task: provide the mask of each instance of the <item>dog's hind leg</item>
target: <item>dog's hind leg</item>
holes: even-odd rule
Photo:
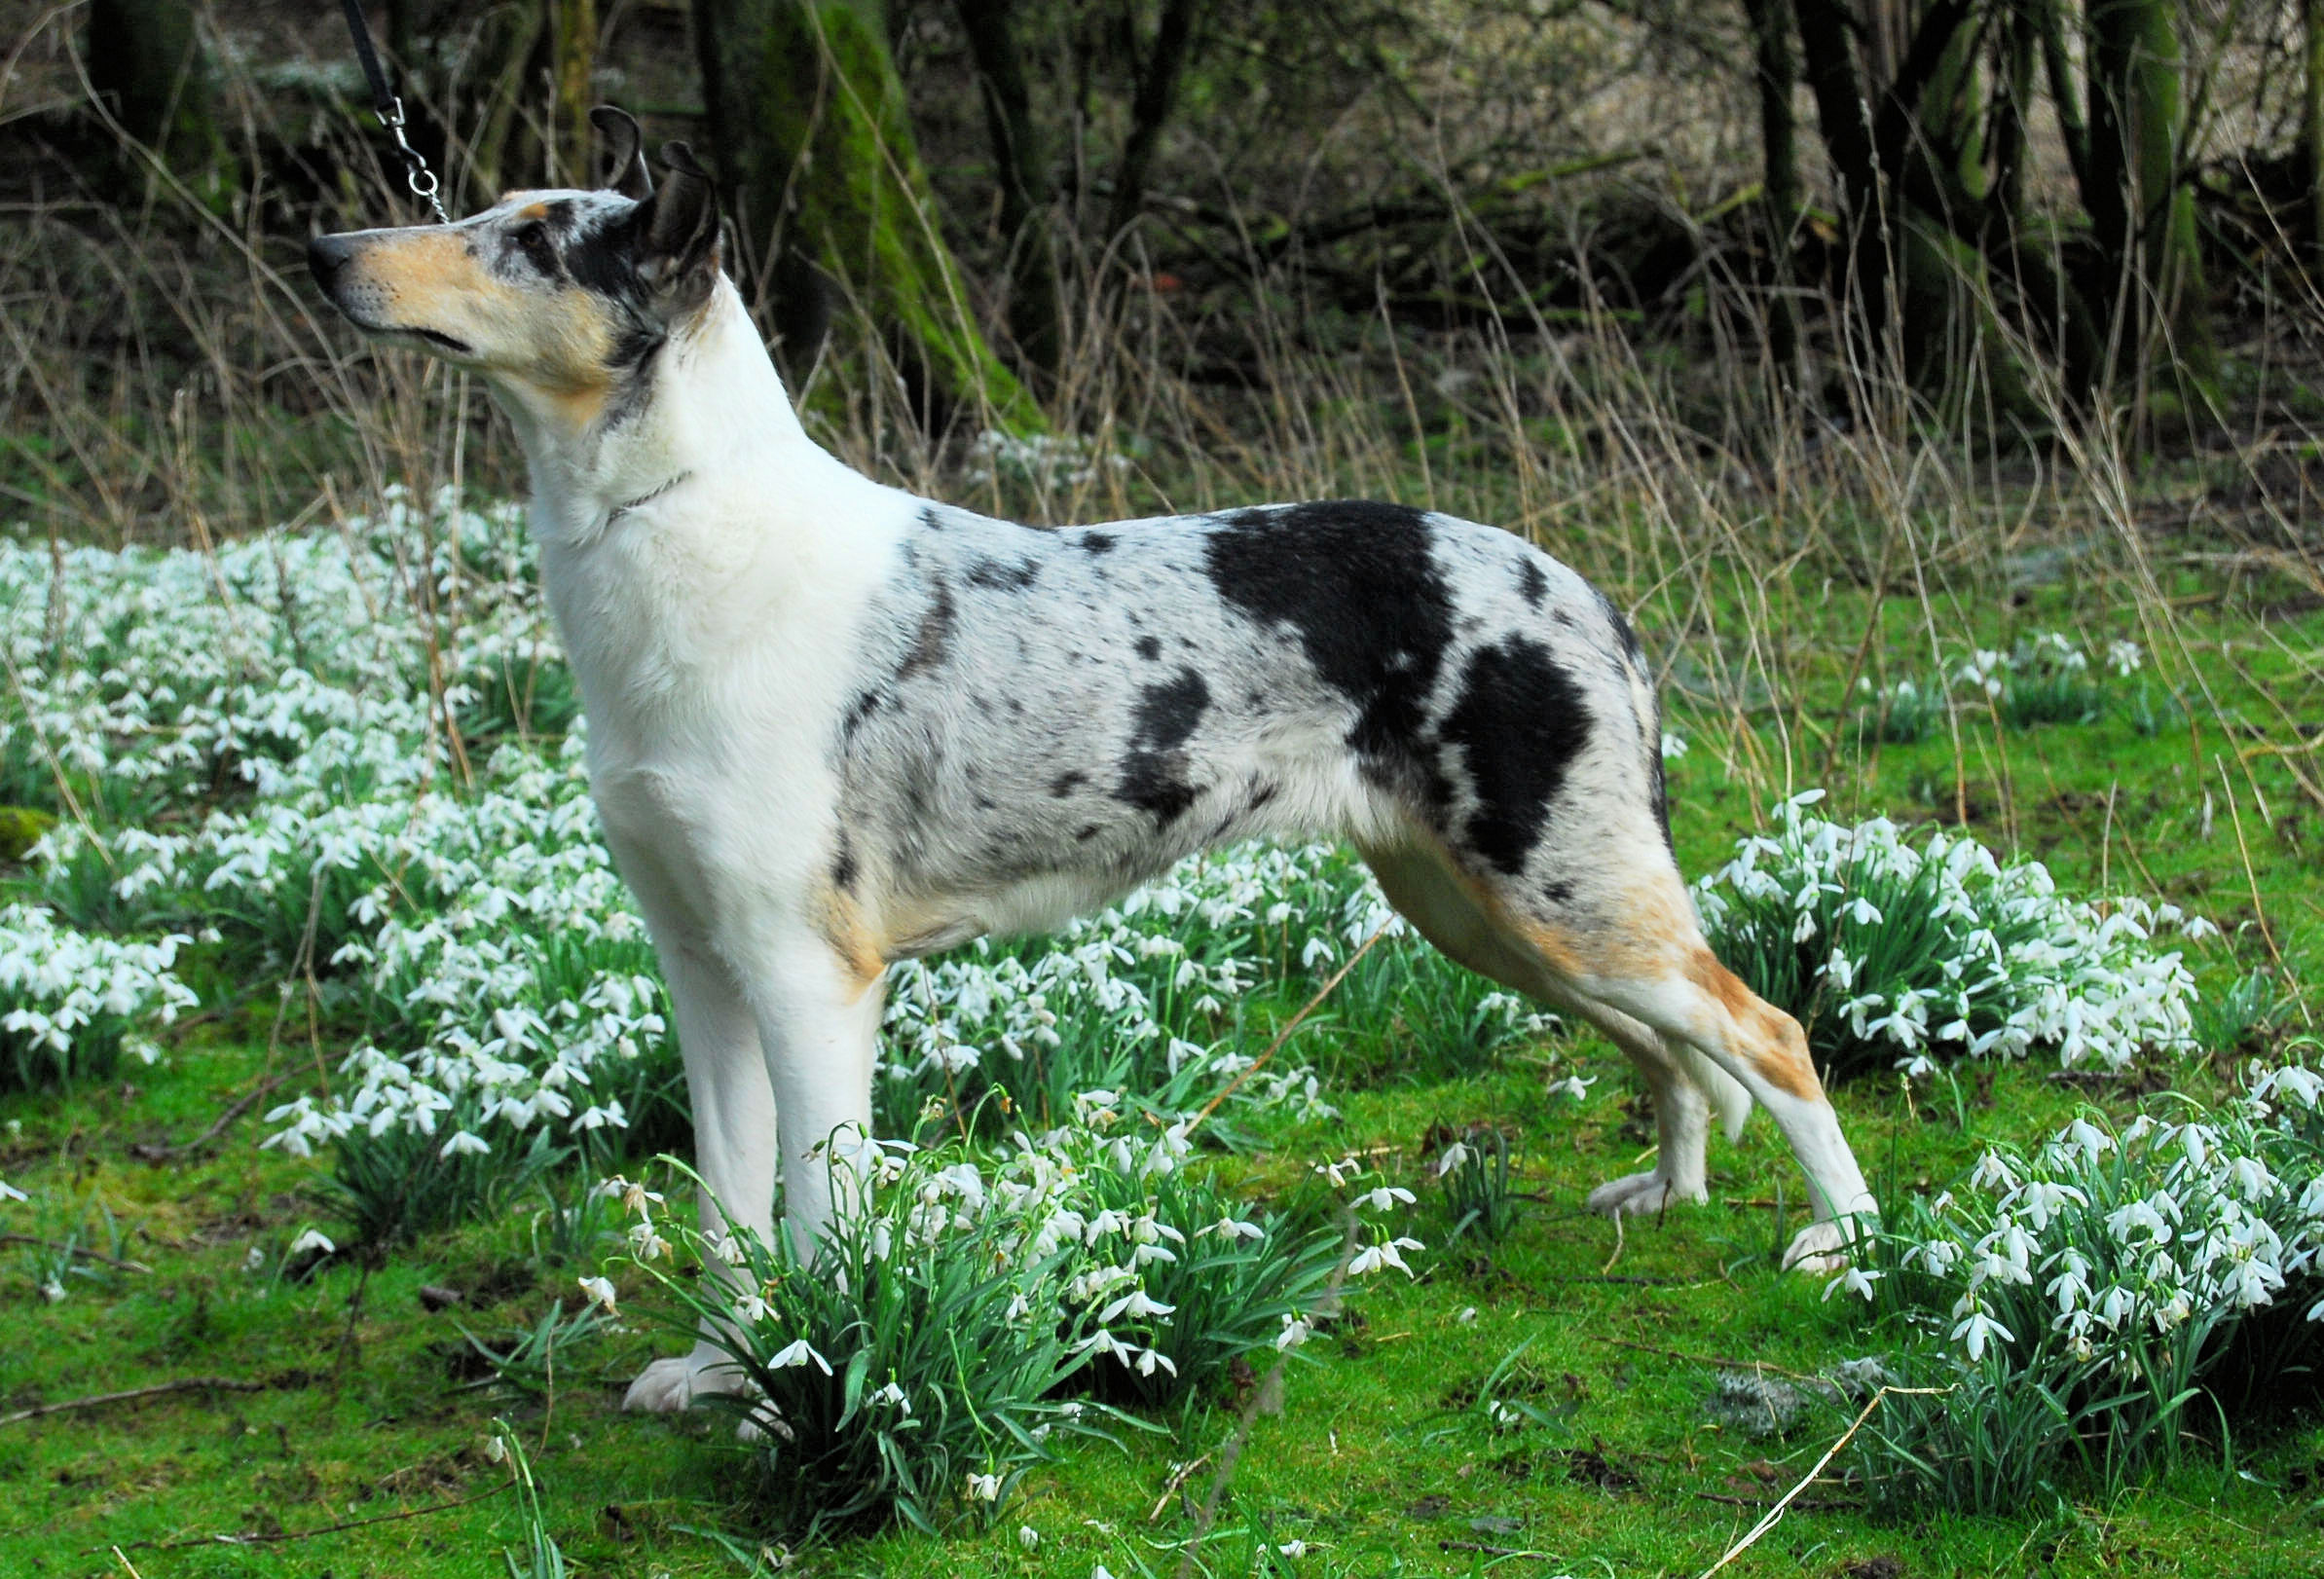
[[[1532,950],[1494,915],[1491,897],[1458,873],[1448,856],[1418,839],[1409,844],[1366,847],[1364,855],[1392,904],[1445,954],[1515,990],[1570,1010],[1595,1024],[1628,1056],[1648,1084],[1657,1117],[1658,1146],[1654,1169],[1609,1181],[1589,1195],[1590,1208],[1609,1216],[1658,1212],[1669,1204],[1706,1201],[1708,1120],[1715,1107],[1732,1140],[1748,1116],[1750,1099],[1741,1087],[1687,1047],[1674,1047],[1639,1020],[1584,997],[1545,973]]]
[[[1715,957],[1701,936],[1675,871],[1642,875],[1628,901],[1612,908],[1612,918],[1592,926],[1570,920],[1515,927],[1541,961],[1545,973],[1584,999],[1635,1019],[1672,1045],[1693,1047],[1732,1078],[1773,1116],[1808,1179],[1815,1221],[1794,1237],[1784,1264],[1826,1270],[1838,1265],[1855,1220],[1872,1218],[1878,1211],[1816,1074],[1801,1028],[1793,1018],[1762,1001]]]
[[[1768,1108],[1808,1177],[1816,1220],[1792,1240],[1785,1264],[1828,1269],[1848,1239],[1847,1220],[1877,1209],[1821,1087],[1797,1022],[1755,997],[1714,957],[1701,936],[1683,888],[1661,847],[1625,880],[1632,893],[1595,923],[1568,913],[1549,921],[1526,914],[1523,898],[1463,872],[1439,844],[1419,838],[1364,852],[1393,904],[1451,957],[1536,999],[1574,1010],[1601,1026],[1637,1064],[1655,1093],[1661,1147],[1654,1171],[1614,1181],[1592,1195],[1593,1206],[1611,1212],[1656,1209],[1668,1199],[1702,1199],[1708,1107],[1716,1106],[1733,1130],[1748,1108],[1737,1089]]]

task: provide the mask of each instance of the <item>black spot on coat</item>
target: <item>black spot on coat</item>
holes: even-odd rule
[[[1039,579],[1040,566],[1030,560],[1010,566],[992,559],[980,559],[970,565],[965,577],[972,586],[998,591],[1023,591],[1034,585]]]
[[[1149,635],[1139,639],[1135,644],[1135,650],[1140,658],[1150,662],[1159,660],[1161,653],[1161,643],[1156,637]]]
[[[1209,706],[1210,692],[1200,674],[1184,668],[1171,680],[1142,688],[1138,698],[1128,749],[1121,760],[1115,798],[1152,813],[1165,827],[1186,811],[1201,791],[1185,781],[1186,760],[1182,750]]]
[[[1533,556],[1528,553],[1519,560],[1518,588],[1530,607],[1537,611],[1541,607],[1548,589],[1547,579]]]
[[[1468,662],[1458,699],[1442,725],[1444,742],[1459,750],[1477,802],[1459,834],[1459,842],[1505,875],[1521,873],[1571,763],[1585,748],[1592,722],[1577,685],[1540,643],[1513,635],[1500,643],[1477,649]]]
[[[1421,753],[1426,705],[1453,636],[1453,601],[1431,556],[1432,532],[1423,513],[1410,507],[1363,501],[1334,501],[1237,512],[1211,532],[1205,546],[1205,570],[1223,600],[1254,619],[1295,638],[1322,681],[1348,697],[1358,713],[1346,740],[1375,777],[1421,777],[1418,789],[1432,802],[1441,802],[1447,790],[1425,769]]]

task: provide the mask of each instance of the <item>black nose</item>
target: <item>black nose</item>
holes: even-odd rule
[[[355,249],[350,239],[342,236],[318,236],[311,239],[307,251],[308,263],[312,275],[317,285],[327,292],[331,289],[335,276],[352,256]]]

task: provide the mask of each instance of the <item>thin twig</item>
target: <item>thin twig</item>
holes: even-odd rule
[[[199,1151],[217,1139],[240,1117],[287,1079],[286,1075],[277,1075],[266,1080],[230,1105],[210,1126],[193,1140],[182,1144],[166,1146],[147,1143],[133,1144],[129,1149],[131,1155],[143,1160],[158,1162]]]
[[[266,1390],[268,1383],[212,1377],[188,1378],[132,1389],[34,1406],[0,1416],[2,1426],[40,1416],[97,1408],[117,1403],[182,1392],[221,1390],[250,1392]],[[91,1551],[103,1551],[101,1546]]]
[[[1318,1008],[1372,947],[1384,936],[1388,923],[1383,922],[1323,984],[1305,1006],[1282,1027],[1259,1057],[1243,1069],[1201,1109],[1186,1129],[1190,1134],[1251,1076],[1271,1060],[1305,1019]]]
[[[1803,1500],[1791,1505],[1799,1512],[1850,1511],[1862,1509],[1864,1505],[1861,1500],[1841,1498],[1811,1501]],[[1774,1505],[1762,1498],[1749,1498],[1719,1493],[1698,1492],[1696,1498],[1725,1505],[1755,1509],[1765,1509]]]
[[[1183,1550],[1176,1579],[1189,1579],[1196,1573],[1199,1551],[1214,1525],[1220,1506],[1262,1407],[1272,1397],[1277,1398],[1288,1360],[1288,1352],[1280,1355],[1244,1406],[1236,1429],[1220,1451],[1220,1464],[1202,1507],[1197,1513],[1193,1534]],[[1311,1307],[1318,1311],[1337,1311],[1341,1290],[1361,1237],[1361,1222],[1352,1206],[1344,1208],[1344,1240],[1342,1252],[1331,1277]]]
[[[1147,1521],[1150,1524],[1156,1523],[1165,1509],[1172,1495],[1194,1472],[1209,1461],[1211,1454],[1205,1453],[1197,1459],[1177,1466],[1169,1478]]]
[[[1757,1359],[1745,1360],[1700,1355],[1610,1336],[1592,1334],[1586,1336],[1594,1340],[1670,1357],[1712,1368],[1735,1371],[1741,1373],[1769,1372],[1797,1380],[1827,1383],[1829,1378],[1813,1374],[1796,1372]]]
[[[235,1546],[288,1543],[365,1526],[413,1519],[476,1503],[504,1493],[517,1483],[512,1480],[475,1495],[439,1502],[420,1508],[342,1522],[298,1531],[220,1533],[166,1542],[146,1540],[131,1543],[127,1549],[168,1550],[216,1545]],[[91,1548],[91,1553],[107,1548]]]
[[[1482,1543],[1452,1539],[1439,1539],[1440,1551],[1453,1552],[1470,1552],[1493,1557],[1519,1558],[1540,1561],[1557,1561],[1557,1554],[1524,1549],[1504,1548]]]
[[[1850,1425],[1798,1483],[1768,1510],[1757,1524],[1702,1575],[1700,1579],[1710,1579],[1754,1544],[1780,1521],[1786,1511],[1800,1494],[1819,1478],[1823,1471],[1853,1438],[1881,1403],[1891,1394],[1937,1396],[1952,1392],[1952,1388],[1905,1388],[1884,1385],[1875,1391]]]
[[[0,1233],[0,1244],[18,1244],[35,1246],[100,1263],[118,1269],[150,1274],[154,1268],[140,1262],[119,1258],[77,1245],[65,1244],[32,1235],[17,1233]]]

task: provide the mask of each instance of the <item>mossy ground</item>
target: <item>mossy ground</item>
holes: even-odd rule
[[[131,1148],[189,1141],[265,1077],[317,1083],[340,1049],[255,980],[240,1010],[174,1032],[155,1067],[126,1064],[99,1086],[0,1095],[0,1177],[34,1193],[0,1228],[52,1238],[88,1227],[94,1246],[151,1269],[87,1268],[58,1304],[40,1298],[31,1247],[0,1246],[0,1413],[200,1376],[257,1383],[0,1423],[0,1570],[14,1575],[498,1575],[521,1526],[506,1469],[482,1451],[497,1414],[522,1433],[543,1487],[548,1526],[577,1573],[648,1576],[749,1572],[752,1463],[707,1419],[623,1416],[620,1385],[670,1340],[645,1324],[572,1354],[550,1399],[494,1397],[459,1329],[496,1337],[574,1297],[572,1267],[542,1268],[526,1209],[401,1250],[374,1272],[334,1259],[302,1283],[277,1276],[284,1246],[309,1224],[332,1228],[314,1162],[255,1150],[261,1123],[245,1115],[204,1154],[153,1163]],[[1600,1078],[1585,1101],[1551,1095],[1523,1055],[1482,1067],[1327,1012],[1292,1047],[1325,1074],[1340,1119],[1256,1125],[1257,1151],[1214,1160],[1261,1196],[1291,1190],[1313,1159],[1362,1149],[1414,1185],[1429,1126],[1493,1121],[1518,1137],[1528,1210],[1503,1243],[1455,1242],[1421,1189],[1420,1278],[1378,1282],[1287,1377],[1280,1413],[1257,1417],[1203,1560],[1211,1572],[1252,1572],[1255,1543],[1305,1543],[1275,1570],[1306,1574],[1697,1574],[1710,1566],[1841,1432],[1843,1415],[1813,1416],[1783,1441],[1742,1441],[1704,1412],[1719,1361],[1813,1372],[1878,1346],[1819,1280],[1775,1268],[1798,1211],[1799,1177],[1762,1116],[1736,1148],[1713,1143],[1713,1205],[1613,1230],[1578,1208],[1591,1184],[1640,1165],[1651,1144],[1620,1059],[1595,1039],[1561,1040],[1561,1071]],[[1842,690],[1866,623],[1861,593],[1809,598],[1780,642],[1824,655],[1805,700],[1735,722],[1678,695],[1672,723],[1695,748],[1672,768],[1675,835],[1690,873],[1719,862],[1789,781],[1829,784],[1838,812],[1955,821],[1999,849],[2044,858],[2069,887],[2151,892],[2213,916],[2228,934],[2195,961],[2207,988],[2264,967],[2304,987],[2324,956],[2324,804],[2313,791],[2324,620],[2310,601],[2189,579],[2164,659],[2189,706],[2150,734],[2118,680],[2098,720],[2011,729],[1978,709],[1918,745],[1859,746]],[[2324,1407],[2295,1396],[2208,1466],[2098,1502],[2072,1487],[2010,1520],[1876,1512],[1846,1484],[1816,1487],[1729,1572],[1835,1576],[2324,1573]],[[1245,1399],[1221,1395],[1109,1446],[1084,1443],[1030,1479],[991,1530],[857,1537],[800,1555],[803,1571],[898,1575],[1172,1572]],[[1876,1191],[1938,1189],[1990,1139],[2033,1140],[2089,1101],[2126,1112],[2134,1083],[2059,1083],[2042,1064],[1970,1068],[1907,1094],[1887,1078],[1857,1081],[1834,1097]],[[2102,579],[2067,577],[1955,627],[1988,646],[2034,628],[2139,635]],[[1554,1423],[1496,1435],[1474,1401],[1489,1375],[1519,1349],[1528,1396]],[[1871,653],[1890,677],[1933,670],[1919,612],[1892,604]],[[2227,1059],[2156,1066],[2183,1088],[2215,1095],[2232,1077]],[[460,1306],[424,1309],[423,1284],[458,1290]]]

